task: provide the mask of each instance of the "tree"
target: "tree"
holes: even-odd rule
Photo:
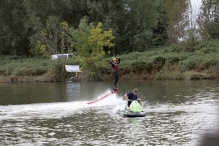
[[[198,22],[201,29],[201,34],[203,39],[215,38],[219,38],[219,0],[202,0],[201,12],[198,19]]]
[[[103,30],[107,30],[111,29],[113,34],[115,37],[116,38],[112,41],[115,45],[111,50],[111,55],[114,55],[122,52],[123,48],[127,47],[123,45],[123,41],[125,42],[127,38],[124,38],[123,34],[125,27],[124,27],[127,21],[125,16],[126,14],[126,9],[125,11],[126,5],[125,7],[126,4],[124,0],[108,0],[110,1],[102,0],[88,0],[87,3],[87,8],[88,12],[89,22],[96,24],[99,22],[103,22]],[[107,52],[109,48],[105,48],[105,49]]]
[[[21,0],[13,0],[15,1],[7,0],[4,0],[0,1],[0,37],[0,54],[15,55],[19,55],[25,53],[27,53],[29,48],[29,42],[28,38],[29,34],[29,30],[24,27],[25,23],[27,19],[25,10],[23,9]]]
[[[85,17],[83,18],[82,18],[79,25],[77,29],[71,28],[70,29],[70,35],[73,37],[69,37],[69,42],[71,43],[71,47],[75,47],[77,56],[86,60],[86,63],[90,63],[93,60],[95,62],[100,59],[107,53],[109,54],[111,52],[105,52],[103,49],[103,47],[108,47],[110,48],[115,45],[111,42],[114,38],[114,37],[112,34],[112,30],[104,31],[102,29],[103,24],[100,21],[96,26],[92,23],[88,24],[88,19],[89,18]]]
[[[123,19],[126,21],[120,29],[124,29],[123,32],[122,37],[124,38],[123,43],[125,47],[126,48],[122,50],[127,52],[134,51],[143,51],[148,50],[151,46],[151,40],[153,36],[153,29],[151,28],[155,28],[157,25],[157,20],[158,16],[157,9],[156,9],[160,1],[156,0],[146,0],[148,1],[142,0],[134,1],[130,0],[126,0],[125,6],[126,4],[125,12],[126,10],[126,15]]]
[[[103,24],[100,21],[96,26],[92,23],[88,24],[88,18],[86,17],[83,18],[82,18],[77,29],[71,28],[70,29],[70,33],[71,37],[69,37],[69,42],[71,43],[71,47],[74,47],[76,50],[76,54],[77,56],[80,60],[81,65],[84,71],[85,70],[89,67],[90,71],[87,75],[88,76],[95,77],[96,75],[97,69],[96,62],[102,59],[105,55],[105,53],[111,53],[109,52],[105,52],[102,47],[106,47],[110,48],[115,45],[111,42],[114,38],[112,34],[112,30],[104,31],[102,29]]]
[[[157,25],[151,29],[153,29],[153,36],[151,40],[151,45],[152,47],[157,46],[162,46],[167,44],[168,42],[167,28],[168,24],[167,20],[167,15],[165,7],[165,2],[164,0],[160,0],[157,7],[156,8],[158,15],[157,21]]]
[[[53,54],[60,54],[66,53],[70,51],[69,49],[70,45],[67,41],[67,38],[69,34],[69,27],[67,22],[60,22],[59,18],[52,16],[50,16],[46,23],[46,28],[43,29],[37,33],[31,38],[33,47],[32,46],[32,51],[34,54],[38,54],[46,56]]]
[[[188,27],[189,25],[189,13],[188,8],[190,4],[190,1],[188,0],[166,0],[165,2],[165,6],[167,14],[168,20],[168,25],[167,30],[169,41],[172,44],[176,44],[183,40],[186,35],[185,36]]]
[[[27,20],[24,25],[26,29],[30,30],[31,33],[29,38],[27,38],[31,40],[31,52],[35,54],[42,54],[46,53],[50,54],[67,52],[66,50],[70,51],[67,43],[65,40],[67,33],[68,35],[67,28],[69,23],[72,26],[77,26],[81,17],[87,14],[86,7],[86,1],[70,0],[22,0],[22,4],[27,14]]]

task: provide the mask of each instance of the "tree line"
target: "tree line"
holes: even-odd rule
[[[192,5],[190,0],[100,0],[0,0],[0,55],[21,55],[32,56],[36,55],[47,56],[57,53],[70,53],[74,52],[88,60],[94,58],[99,58],[103,56],[107,53],[111,55],[117,55],[137,51],[142,52],[160,46],[164,46],[185,43],[190,47],[200,41],[219,38],[219,0],[202,0],[199,13],[195,15],[193,13],[195,8]],[[185,47],[188,51],[192,51]]]

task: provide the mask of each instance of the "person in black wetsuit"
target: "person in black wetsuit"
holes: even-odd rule
[[[136,88],[132,91],[134,92],[126,93],[124,96],[125,98],[128,102],[128,107],[130,107],[130,105],[133,100],[137,100],[138,101],[140,105],[142,105],[140,97],[139,99],[137,95],[138,89]]]
[[[114,80],[113,90],[118,90],[116,86],[116,85],[118,81],[118,64],[120,63],[120,59],[118,56],[118,62],[116,58],[113,58],[110,62],[110,63],[112,67],[113,74]]]

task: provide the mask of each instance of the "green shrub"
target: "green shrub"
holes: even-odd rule
[[[213,58],[212,58],[208,60],[207,60],[205,64],[205,69],[215,66],[218,64],[218,60],[217,60]]]
[[[191,70],[196,68],[196,64],[195,60],[190,58],[191,59],[188,59],[181,61],[181,65],[183,70]]]
[[[25,75],[29,76],[34,75],[41,75],[47,72],[51,66],[51,61],[48,59],[43,58],[39,57],[29,58],[22,57],[22,58],[19,56],[0,56],[0,57],[2,60],[0,62],[1,67],[0,70],[1,74],[8,75],[21,76],[25,76]]]

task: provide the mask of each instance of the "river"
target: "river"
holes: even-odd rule
[[[219,84],[218,80],[200,80],[196,81],[124,81],[118,83],[119,91],[118,95],[113,94],[102,100],[93,104],[87,104],[87,102],[97,99],[109,93],[112,85],[112,82],[70,82],[48,83],[20,83],[16,84],[0,83],[0,145],[37,146],[63,145],[76,146],[114,146],[118,145],[120,146],[169,145],[198,145],[202,138],[203,134],[215,132],[219,130],[218,117],[218,108]],[[123,107],[125,103],[123,96],[126,92],[132,91],[136,86],[139,90],[138,96],[142,99],[143,109],[146,113],[146,117],[132,118],[127,118],[119,116],[116,112],[117,109]]]

